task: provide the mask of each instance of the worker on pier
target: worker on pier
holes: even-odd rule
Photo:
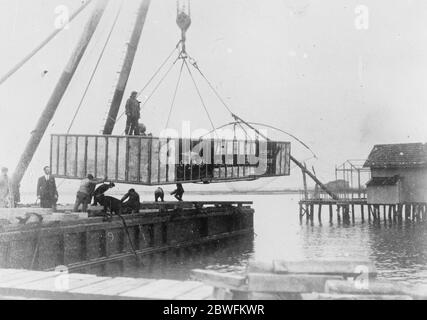
[[[116,185],[112,182],[108,183],[110,184],[103,184],[96,189],[92,194],[93,198],[94,203],[91,205],[96,206],[101,202],[99,202],[99,198],[105,194],[108,190],[114,188],[115,186]]]
[[[138,101],[137,98],[138,93],[134,90],[131,95],[126,104],[126,114],[127,118],[126,127],[125,131],[126,135],[140,135],[139,128],[139,122],[141,109],[140,104],[142,103]]]
[[[82,205],[82,212],[87,212],[88,205],[89,205],[91,201],[91,197],[94,189],[98,184],[102,184],[106,182],[107,180],[107,176],[103,179],[95,179],[93,175],[92,174],[88,174],[87,178],[83,180],[82,181],[80,185],[79,191],[77,193],[76,199],[74,207],[74,212],[78,212],[80,205]]]
[[[164,190],[160,187],[158,187],[155,191],[155,202],[159,202],[159,198],[161,201],[162,202],[164,202]]]
[[[141,204],[140,202],[140,198],[139,194],[134,190],[136,189],[130,189],[128,193],[121,199],[123,213],[127,214],[134,213],[138,213],[140,209]]]
[[[178,201],[183,201],[183,196],[184,192],[185,192],[183,187],[181,183],[179,183],[175,186],[177,186],[177,189],[171,193],[172,196],[173,194]]]
[[[51,170],[49,166],[45,166],[44,169],[44,175],[38,179],[37,190],[37,197],[39,201],[40,199],[40,204],[41,208],[51,208],[56,210],[56,206],[58,199],[58,193],[55,178],[51,174]]]
[[[7,208],[9,205],[10,189],[10,185],[8,175],[8,170],[7,168],[3,168],[1,169],[0,182],[0,208]]]

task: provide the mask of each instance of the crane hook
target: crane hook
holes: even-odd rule
[[[191,25],[192,21],[191,20],[191,11],[190,0],[187,1],[187,6],[183,2],[180,6],[180,2],[181,1],[177,0],[177,19],[176,21],[178,26],[181,30],[182,34],[181,36],[182,54],[186,55],[186,34]]]

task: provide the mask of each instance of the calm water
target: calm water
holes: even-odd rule
[[[230,241],[221,247],[202,254],[194,253],[189,257],[175,261],[171,261],[164,266],[159,268],[154,267],[150,272],[152,276],[165,277],[175,279],[185,279],[190,269],[197,268],[223,269],[239,271],[244,269],[249,259],[265,260],[282,259],[286,260],[341,259],[370,260],[375,264],[379,274],[379,278],[385,278],[414,283],[419,282],[427,283],[427,225],[417,225],[387,226],[383,224],[375,226],[357,220],[354,225],[347,226],[337,225],[329,226],[328,212],[324,212],[324,222],[322,227],[316,221],[314,226],[300,225],[298,213],[298,196],[284,195],[255,195],[239,196],[209,196],[209,200],[249,200],[254,201],[255,215],[255,238],[251,240]],[[191,196],[191,200],[207,200],[205,196]],[[133,275],[141,275],[135,270],[128,270]]]
[[[300,226],[298,212],[299,195],[236,195],[228,196],[220,195],[210,196],[186,195],[186,200],[202,201],[213,200],[246,200],[254,202],[255,214],[255,239],[230,240],[215,248],[209,248],[203,252],[191,252],[177,256],[162,258],[139,270],[132,267],[126,268],[124,276],[178,279],[188,279],[190,270],[196,268],[204,268],[237,271],[243,271],[250,259],[265,260],[281,259],[288,260],[339,259],[370,260],[375,264],[379,274],[379,278],[385,278],[414,283],[420,282],[427,283],[427,225],[419,225],[405,224],[398,226],[363,224],[357,220],[355,224],[347,226],[339,225],[334,220],[334,225],[330,227],[328,213],[324,211],[323,226],[319,226],[317,221],[311,226],[304,224]],[[360,219],[360,213],[355,216]]]

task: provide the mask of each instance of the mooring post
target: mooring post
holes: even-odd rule
[[[408,221],[410,219],[411,209],[410,205],[407,202],[405,205],[405,221]]]
[[[305,210],[306,220],[306,224],[310,223],[309,222],[310,216],[310,207],[307,203],[305,206],[306,212]]]
[[[371,205],[368,204],[367,208],[368,206],[368,222],[371,222],[371,216],[372,210]]]
[[[361,215],[362,223],[366,222],[365,221],[364,212],[364,206],[362,202],[361,207]]]
[[[337,219],[339,225],[341,222],[340,209],[340,205],[337,204]]]
[[[333,224],[333,207],[331,203],[329,206],[329,218],[330,224]]]
[[[319,203],[318,214],[318,219],[320,226],[322,223],[321,213],[322,211],[322,205],[323,204]]]
[[[302,224],[303,220],[303,205],[301,202],[299,205],[299,212],[300,224]]]

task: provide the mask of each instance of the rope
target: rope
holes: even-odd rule
[[[182,77],[183,70],[185,62],[185,60],[183,60],[183,62],[180,71],[174,94],[170,109],[168,117],[165,128],[165,130],[168,128],[170,120],[175,103],[179,87]]]
[[[166,64],[167,63],[178,48],[180,44],[180,41],[177,45],[164,61],[145,85],[140,91],[138,94],[138,98],[152,82],[157,76]],[[125,115],[125,112],[124,112],[117,118],[116,123]],[[169,73],[170,72],[172,68],[171,67],[167,73]],[[174,62],[175,65],[178,60],[178,59]],[[146,105],[146,103],[143,104]]]
[[[196,62],[193,62],[192,65],[201,75],[205,80],[208,84],[209,86],[215,94],[220,101],[231,114],[234,115],[234,114],[231,109],[225,102],[224,100],[217,91],[212,84],[203,73],[198,66]]]
[[[204,109],[210,122],[215,134],[217,134],[214,123],[213,122],[206,105],[199,89],[190,68],[189,67],[187,62],[184,58],[184,62],[190,75],[195,87],[200,99]]]
[[[153,75],[143,88],[139,91],[138,96],[139,97],[143,92],[151,83],[154,79],[160,72],[161,70],[166,64],[178,48],[180,43],[180,41],[177,45],[169,55],[160,66]]]
[[[113,24],[106,40],[100,55],[98,59],[89,81],[86,87],[82,97],[78,106],[74,114],[73,118],[67,131],[67,134],[69,134],[76,119],[78,114],[80,111],[88,92],[99,66],[112,35],[123,7],[124,1],[125,0],[122,0],[120,7],[117,13]]]

